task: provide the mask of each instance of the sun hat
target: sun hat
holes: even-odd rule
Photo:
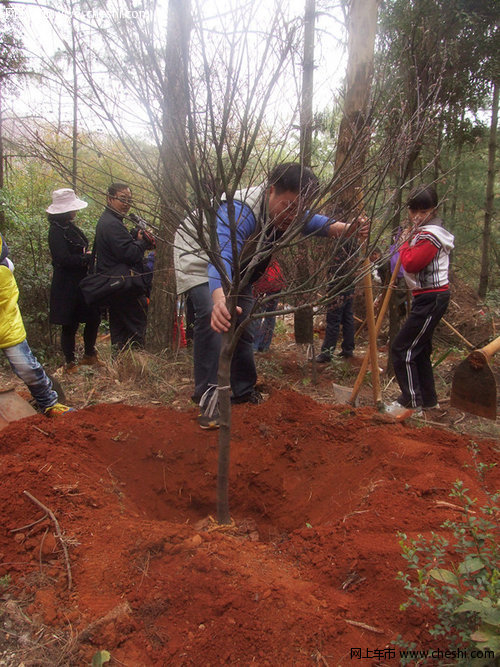
[[[88,206],[87,202],[77,198],[73,190],[69,188],[64,188],[53,191],[52,196],[52,204],[45,210],[49,214],[61,214],[70,212],[80,210]]]

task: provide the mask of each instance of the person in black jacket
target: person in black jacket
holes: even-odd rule
[[[153,246],[140,228],[135,239],[124,224],[123,220],[130,210],[132,203],[132,194],[129,186],[123,183],[114,183],[109,186],[107,196],[107,205],[97,224],[95,241],[96,263],[96,272],[109,276],[118,276],[144,273],[143,257],[145,251]],[[143,347],[145,338],[147,311],[146,284],[142,287],[135,285],[134,289],[115,294],[108,307],[111,344],[115,353],[131,345]]]
[[[354,288],[351,277],[353,268],[352,264],[358,249],[357,243],[353,239],[348,239],[336,251],[329,268],[330,286],[337,294],[333,301],[329,304],[326,315],[326,326],[325,335],[320,353],[316,358],[316,363],[327,363],[331,361],[337,344],[341,326],[342,328],[342,339],[341,350],[338,354],[339,357],[350,358],[354,356],[355,340],[355,332],[353,307],[354,297]]]
[[[84,341],[84,354],[79,363],[85,365],[104,365],[98,358],[95,346],[100,320],[100,313],[98,308],[85,305],[78,283],[87,275],[92,258],[87,237],[81,229],[74,223],[77,211],[86,207],[87,203],[77,198],[72,188],[56,189],[52,194],[52,203],[46,210],[50,224],[48,236],[53,268],[53,275],[50,294],[50,323],[61,325],[61,347],[66,361],[65,370],[71,373],[77,370],[75,351],[75,337],[80,323],[85,323],[83,335]]]

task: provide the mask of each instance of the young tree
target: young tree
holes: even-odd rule
[[[290,93],[291,67],[299,42],[298,22],[288,15],[288,2],[275,5],[231,2],[215,16],[207,15],[207,2],[193,2],[189,60],[174,60],[188,68],[187,78],[170,76],[170,82],[180,80],[189,87],[185,114],[166,106],[168,62],[164,27],[154,11],[142,17],[132,32],[122,15],[113,16],[108,2],[106,19],[92,26],[92,44],[83,46],[83,34],[77,41],[80,100],[108,130],[113,130],[143,186],[136,189],[143,210],[154,215],[159,208],[163,213],[159,242],[169,246],[175,230],[179,224],[219,273],[231,318],[230,330],[222,334],[218,381],[220,416],[217,516],[221,524],[230,521],[228,480],[231,431],[231,361],[238,342],[254,319],[262,317],[262,301],[254,304],[242,319],[237,317],[237,299],[248,295],[252,271],[276,250],[296,249],[310,240],[302,236],[306,225],[316,211],[330,210],[342,199],[346,219],[353,219],[359,211],[359,183],[366,185],[364,202],[372,200],[370,213],[380,213],[382,221],[376,234],[383,234],[385,200],[376,209],[376,194],[380,192],[385,175],[401,160],[401,153],[410,149],[405,126],[395,128],[390,137],[382,138],[378,130],[388,123],[384,114],[358,124],[359,117],[350,118],[348,127],[353,131],[344,155],[333,174],[331,164],[325,164],[323,184],[319,192],[306,203],[301,197],[296,203],[296,215],[274,244],[268,241],[272,226],[264,221],[243,249],[239,247],[241,198],[249,196],[241,191],[250,186],[259,188],[263,214],[270,197],[264,183],[273,165],[296,159],[297,145],[290,130],[296,122],[297,101]],[[344,286],[328,289],[323,277],[329,258],[320,257],[310,273],[290,281],[281,296],[284,303],[328,304]],[[364,252],[357,256],[343,278],[352,283],[362,278]],[[223,192],[227,248],[220,248],[217,226]],[[380,138],[368,153],[367,149],[367,127]],[[158,269],[155,278],[156,285],[165,286],[164,269]],[[174,147],[172,157],[161,151],[165,146]],[[339,248],[347,239],[341,235],[334,243]],[[167,157],[175,161],[174,170],[168,169]],[[259,28],[254,28],[253,15],[259,15]],[[286,312],[293,312],[299,306],[285,306]],[[135,11],[133,3],[126,0],[125,6]],[[155,326],[166,326],[161,317]],[[175,135],[168,143],[167,131]],[[171,4],[181,11],[177,0]]]

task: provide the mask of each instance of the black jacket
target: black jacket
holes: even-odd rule
[[[123,218],[107,207],[97,223],[95,241],[96,265],[96,272],[108,275],[122,275],[124,265],[140,273],[143,273],[143,257],[145,250],[151,246],[147,240],[134,240],[123,222]]]
[[[67,325],[87,321],[90,314],[84,303],[79,287],[79,282],[87,274],[92,255],[86,254],[89,244],[87,237],[72,221],[65,222],[51,222],[48,235],[50,252],[52,257],[53,273],[50,296],[50,323]]]

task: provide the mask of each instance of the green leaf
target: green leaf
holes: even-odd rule
[[[478,571],[484,568],[484,564],[481,558],[474,556],[467,556],[463,562],[459,566],[458,570],[460,574],[473,573]]]
[[[105,663],[109,662],[111,658],[111,654],[106,650],[101,650],[94,654],[92,661],[92,667],[102,667]]]
[[[428,573],[434,579],[442,583],[446,583],[456,585],[458,585],[459,581],[456,575],[450,571],[445,569],[439,568],[435,568]]]
[[[469,596],[466,596],[467,601],[460,605],[453,613],[458,613],[466,611],[469,611],[481,613],[484,612],[486,607],[491,607],[491,601],[487,598],[488,602],[478,600]]]
[[[491,650],[496,654],[500,651],[500,636],[497,631],[492,631],[482,628],[471,634],[471,639],[476,642],[479,647],[483,649],[487,648]]]

